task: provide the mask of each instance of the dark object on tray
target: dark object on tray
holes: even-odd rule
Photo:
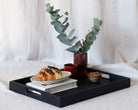
[[[50,94],[46,92],[29,87],[25,85],[28,82],[30,82],[30,77],[28,77],[12,81],[10,81],[9,88],[11,90],[24,95],[40,100],[59,107],[63,107],[69,105],[88,99],[105,94],[118,90],[123,89],[129,87],[130,87],[130,78],[125,77],[109,73],[92,69],[88,68],[87,71],[90,72],[99,72],[104,73],[110,75],[110,79],[102,78],[101,77],[99,83],[95,84],[96,83],[91,83],[88,78],[82,79],[78,79],[78,88],[76,88],[68,90],[53,94]],[[31,91],[35,91],[35,93],[33,92]]]
[[[71,77],[73,78],[77,78],[78,76],[78,68],[77,64],[67,63],[68,64],[64,64],[64,71],[70,71],[71,73]]]

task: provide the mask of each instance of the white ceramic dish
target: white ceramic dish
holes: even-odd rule
[[[33,76],[29,79],[33,82],[43,84],[51,84],[59,82],[67,79],[71,76],[71,72],[65,71],[61,71],[62,73],[62,78],[54,80],[46,81],[38,81],[36,80],[36,76]]]

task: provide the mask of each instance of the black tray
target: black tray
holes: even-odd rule
[[[24,95],[40,100],[59,107],[63,107],[78,102],[88,99],[105,94],[118,90],[123,89],[129,87],[130,87],[130,78],[125,77],[105,72],[92,69],[88,68],[88,72],[93,72],[95,71],[104,73],[110,75],[110,79],[101,78],[99,82],[100,83],[92,83],[87,79],[89,78],[82,79],[78,79],[78,84],[77,82],[78,88],[76,88],[60,92],[53,94],[48,93],[43,91],[32,88],[25,85],[28,82],[30,82],[30,77],[32,76],[24,78],[12,81],[10,81],[9,88],[11,90]],[[30,91],[32,91],[32,90],[36,91],[40,94],[36,94]]]

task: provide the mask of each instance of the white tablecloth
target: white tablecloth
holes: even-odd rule
[[[63,108],[59,108],[49,104],[36,100],[20,94],[14,92],[9,90],[9,81],[16,79],[21,78],[28,76],[37,74],[38,71],[43,67],[49,65],[58,66],[56,67],[62,68],[63,66],[64,65],[54,64],[50,62],[27,61],[26,61],[22,62],[0,62],[0,110],[56,110],[60,109],[67,110],[113,110],[138,110],[138,64],[124,64],[96,65],[91,67],[94,68],[101,70],[110,72],[124,76],[130,77],[131,79],[131,87],[126,89],[121,90],[104,95],[94,98],[84,101],[68,106]]]

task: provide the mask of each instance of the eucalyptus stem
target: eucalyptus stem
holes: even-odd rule
[[[54,26],[55,30],[59,33],[57,37],[61,42],[69,46],[72,46],[66,49],[66,50],[74,53],[81,54],[87,53],[87,52],[90,48],[93,43],[96,39],[96,35],[98,34],[100,30],[100,26],[101,26],[103,22],[97,18],[95,18],[93,19],[94,25],[89,33],[85,36],[85,40],[80,41],[80,40],[76,42],[75,42],[77,38],[76,36],[73,36],[73,34],[75,30],[74,28],[68,35],[67,35],[65,31],[66,31],[69,26],[68,17],[68,12],[65,12],[64,15],[66,16],[63,22],[60,21],[60,17],[61,18],[64,16],[59,14],[60,9],[58,9],[54,10],[54,6],[52,6],[48,3],[49,4],[46,4],[47,11],[51,16],[51,20],[52,20],[51,24]]]

